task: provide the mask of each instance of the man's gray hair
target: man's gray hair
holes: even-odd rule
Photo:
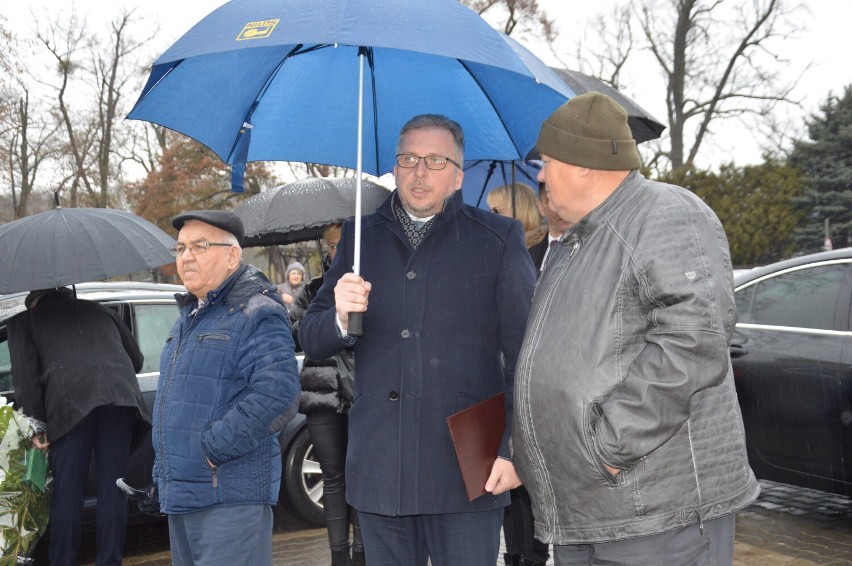
[[[461,164],[464,160],[465,146],[464,135],[460,124],[453,120],[445,116],[436,114],[422,114],[412,117],[402,128],[400,132],[396,149],[397,154],[401,152],[401,146],[403,137],[409,130],[432,129],[440,129],[448,131],[452,135],[456,149],[456,157]]]
[[[226,243],[238,248],[240,252],[240,264],[242,263],[243,255],[243,251],[236,236],[233,234],[222,229],[223,235],[223,243]]]

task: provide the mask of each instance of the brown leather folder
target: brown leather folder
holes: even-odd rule
[[[486,493],[485,485],[497,456],[505,425],[505,396],[502,392],[448,417],[447,421],[469,500],[471,501]]]

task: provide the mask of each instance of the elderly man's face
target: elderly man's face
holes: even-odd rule
[[[588,169],[565,163],[546,155],[541,154],[543,166],[537,176],[538,180],[544,182],[548,192],[549,206],[561,219],[570,224],[577,224],[593,207],[589,209],[589,189],[587,175]]]
[[[555,236],[566,232],[573,224],[564,220],[551,208],[550,203],[549,192],[545,184],[540,190],[539,197],[536,203],[538,210],[546,219],[550,233]]]
[[[230,234],[220,229],[197,220],[188,220],[181,229],[178,236],[178,243],[188,246],[186,250],[177,256],[177,271],[184,285],[190,293],[200,299],[206,298],[208,292],[215,289],[236,270],[240,262],[240,249],[236,246],[209,246],[204,253],[196,255],[192,253],[189,246],[195,243],[205,242],[214,243],[227,243],[229,238]]]
[[[420,160],[415,168],[394,167],[394,175],[401,202],[405,210],[416,217],[423,218],[429,217],[442,211],[444,200],[461,187],[464,173],[450,162],[441,170],[431,170],[427,168],[424,161]],[[446,157],[458,161],[455,145],[452,134],[444,129],[429,128],[408,130],[403,137],[399,152],[413,155],[418,157],[435,156]]]

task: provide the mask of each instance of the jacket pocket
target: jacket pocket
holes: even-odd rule
[[[210,460],[202,444],[201,450],[201,454],[204,466],[206,467],[210,475],[210,481],[213,489],[217,491],[217,496],[216,498],[217,502],[221,502],[218,494],[219,492],[219,466],[213,465]]]
[[[228,334],[214,333],[201,333],[203,334],[198,334],[196,338],[197,342],[202,343],[207,347],[226,346],[229,344],[231,338]]]
[[[605,398],[597,398],[589,402],[584,403],[583,414],[583,441],[590,460],[598,472],[610,486],[619,487],[623,485],[625,473],[623,469],[618,475],[613,475],[606,469],[595,451],[596,425],[603,415],[601,404]]]

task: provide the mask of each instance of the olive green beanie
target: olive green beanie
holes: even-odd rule
[[[597,170],[628,170],[640,168],[641,162],[632,133],[628,125],[628,115],[624,108],[609,96],[598,92],[590,91],[571,99],[551,114],[542,125],[536,146],[538,151],[565,163]]]

